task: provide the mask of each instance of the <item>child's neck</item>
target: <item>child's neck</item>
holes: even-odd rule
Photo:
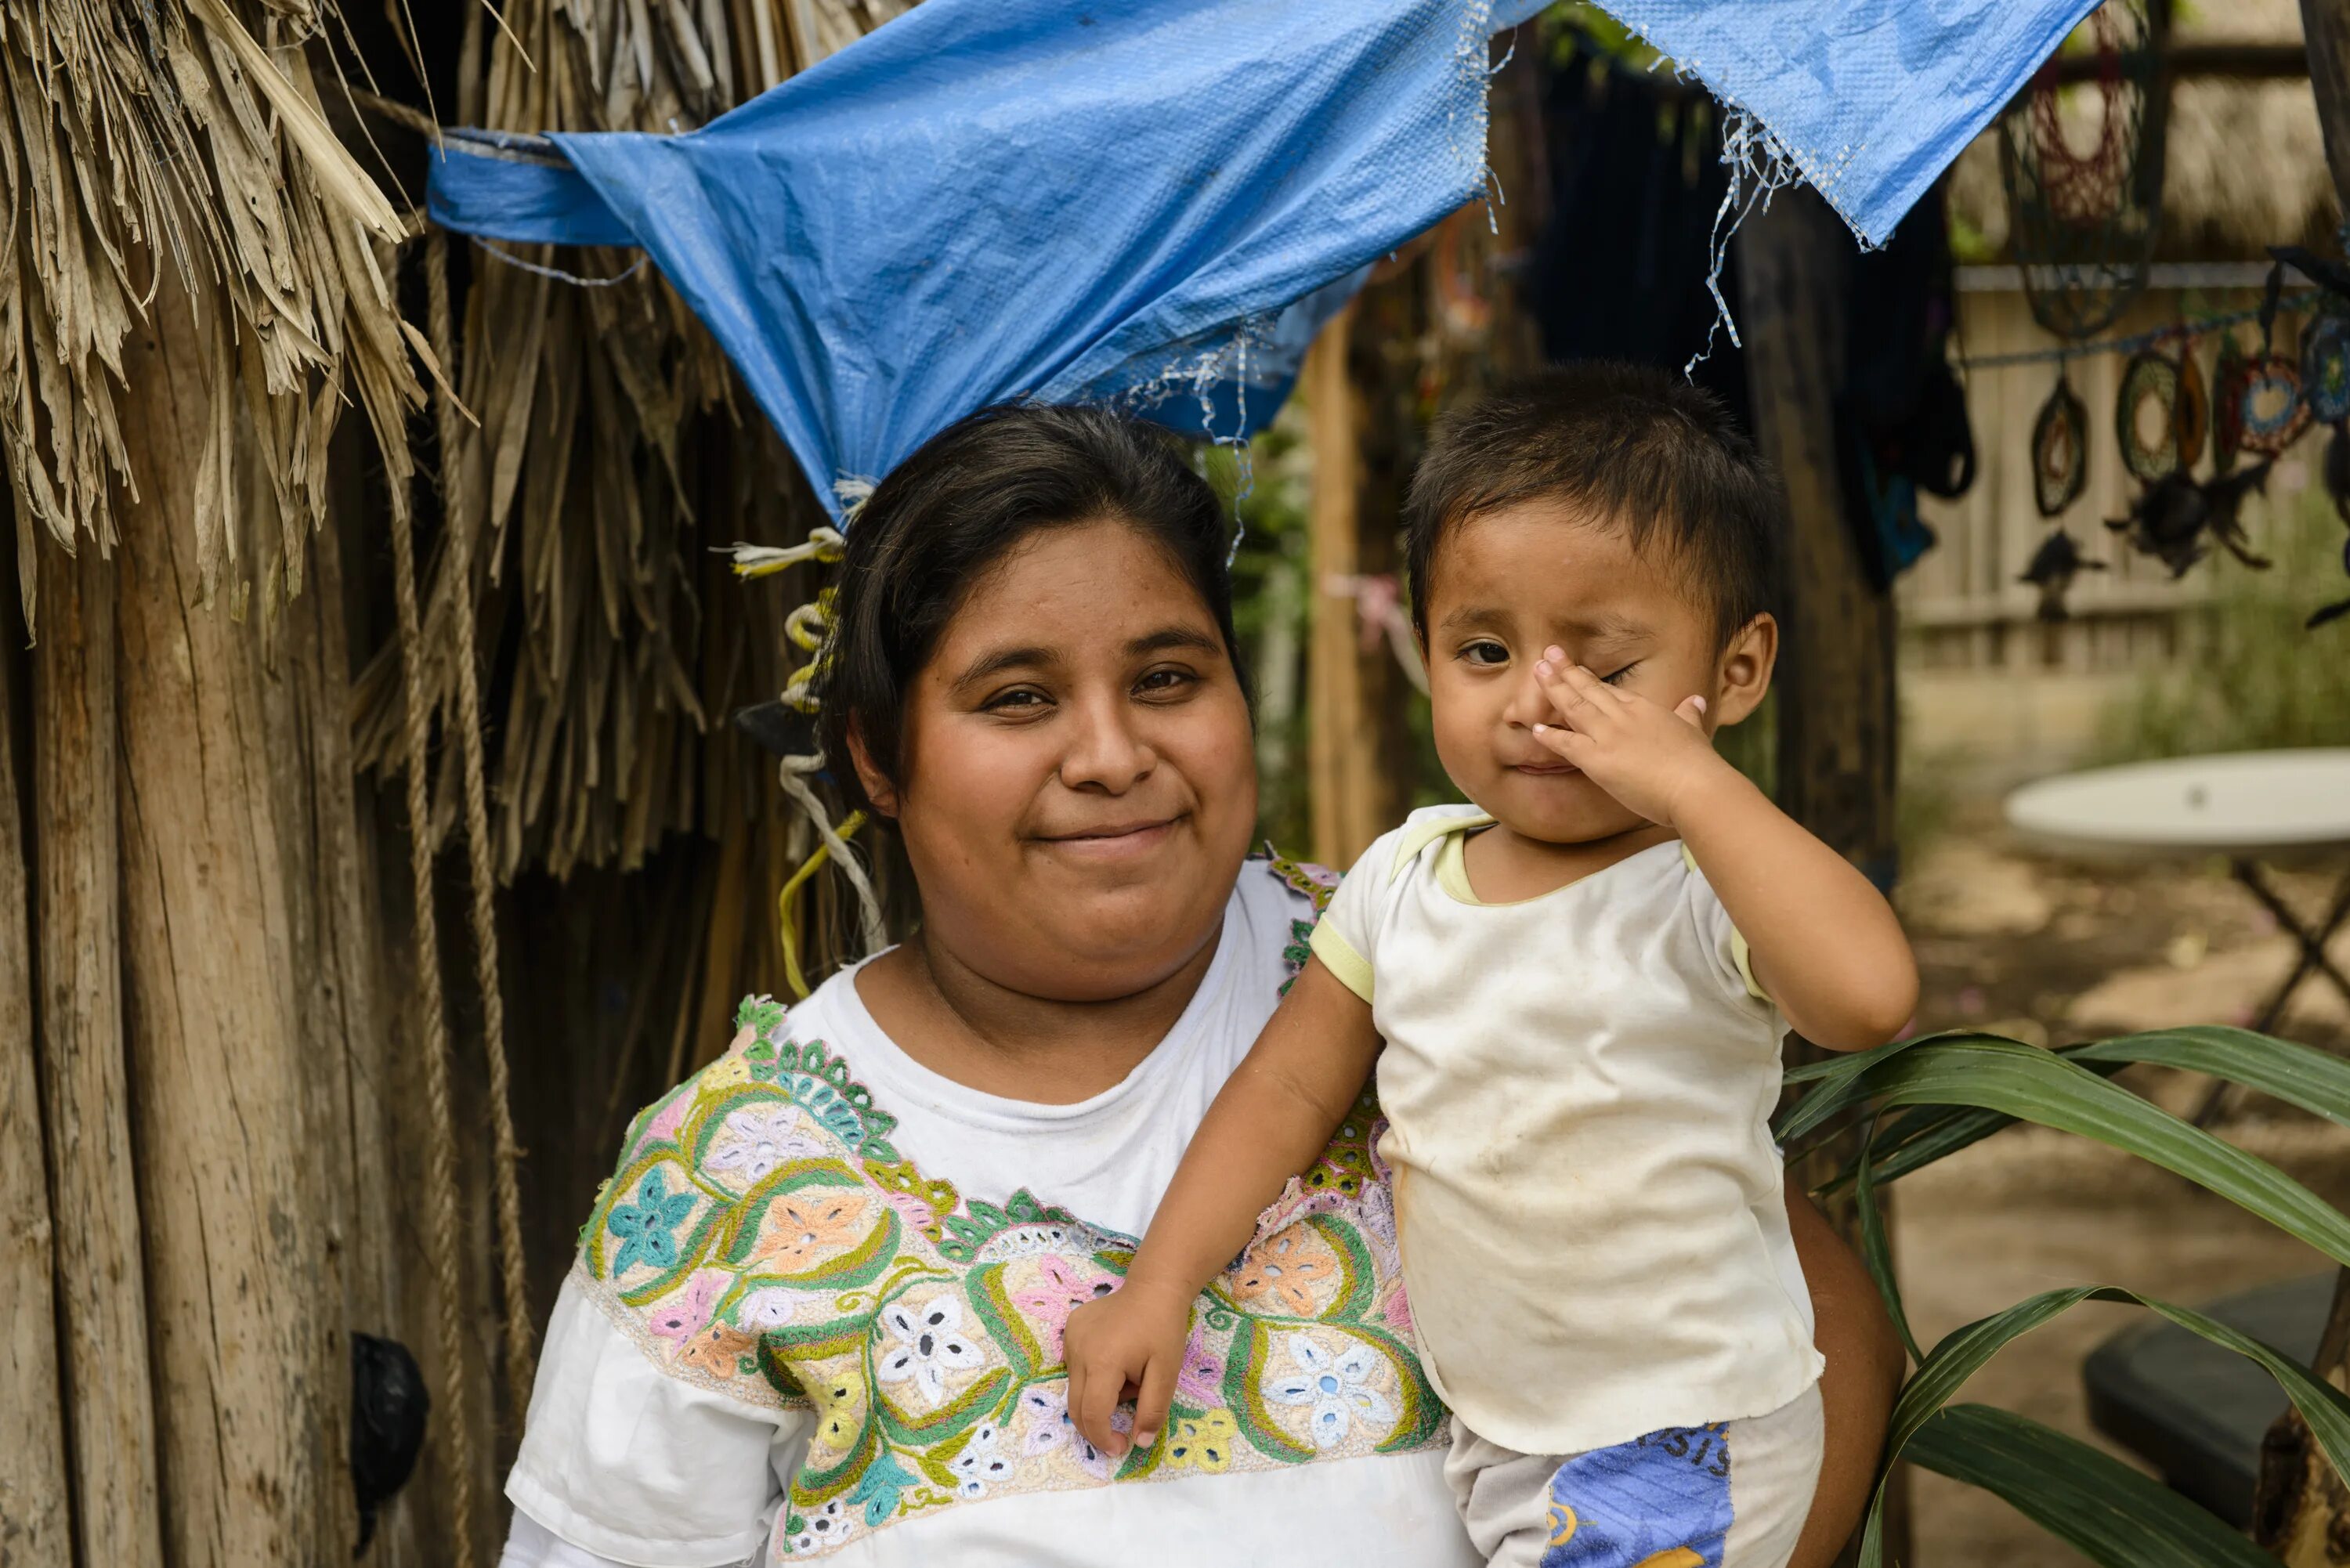
[[[1672,840],[1676,836],[1669,827],[1648,824],[1608,837],[1575,843],[1557,843],[1532,838],[1498,821],[1491,827],[1471,834],[1462,846],[1463,862],[1471,891],[1484,903],[1508,903],[1536,898],[1597,873],[1641,851]]]

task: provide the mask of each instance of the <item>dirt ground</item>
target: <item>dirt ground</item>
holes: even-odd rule
[[[1901,900],[1923,975],[1920,1028],[1977,1027],[2047,1045],[2183,1023],[2245,1023],[2295,959],[2294,943],[2219,864],[2085,864],[2037,856],[2008,840],[1987,808],[1964,813],[1911,866]],[[2190,1304],[2326,1267],[2314,1252],[2178,1180],[2075,1137],[2017,1127],[1906,1180],[1898,1187],[1895,1234],[1903,1292],[1921,1343],[2042,1290],[2085,1282],[2118,1283]],[[2092,1303],[2010,1347],[1970,1385],[1964,1397],[2012,1408],[2121,1453],[2087,1427],[2080,1373],[2083,1357],[2136,1309]],[[1926,1568],[2054,1568],[2085,1562],[1991,1497],[1929,1474],[1913,1474],[1914,1563]],[[2350,1203],[2350,1133],[2259,1098],[2229,1106],[2214,1131],[2274,1162],[2336,1204]],[[2350,1048],[2350,1005],[2318,979],[2305,983],[2276,1033],[2337,1051]],[[2199,1104],[2209,1080],[2155,1069],[2133,1069],[2131,1084],[2182,1115]],[[2304,911],[2323,908],[2340,867],[2282,874],[2283,897]],[[2350,968],[2350,935],[2332,950]]]

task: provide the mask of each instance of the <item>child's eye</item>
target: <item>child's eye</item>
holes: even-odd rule
[[[1507,649],[1497,642],[1488,639],[1481,639],[1464,646],[1458,654],[1461,659],[1473,665],[1494,666],[1507,662],[1509,656]]]
[[[1601,678],[1603,683],[1618,686],[1638,666],[1639,661],[1636,661]]]

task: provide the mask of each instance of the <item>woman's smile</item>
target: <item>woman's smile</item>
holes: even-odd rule
[[[1159,850],[1189,819],[1188,812],[1166,817],[1126,820],[1066,831],[1035,835],[1035,841],[1060,852],[1091,861],[1118,861],[1142,857]]]

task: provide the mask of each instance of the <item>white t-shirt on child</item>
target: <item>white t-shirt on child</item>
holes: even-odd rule
[[[1377,1069],[1403,1262],[1426,1374],[1477,1435],[1527,1454],[1564,1454],[1617,1444],[1659,1428],[1762,1416],[1800,1396],[1819,1376],[1768,1119],[1780,1091],[1783,1019],[1752,982],[1743,945],[1718,898],[1679,843],[1661,844],[1538,898],[1492,906],[1476,901],[1463,869],[1462,839],[1492,820],[1470,806],[1423,809],[1373,844],[1347,876],[1312,938],[1315,953],[1370,1005],[1386,1046]]]

